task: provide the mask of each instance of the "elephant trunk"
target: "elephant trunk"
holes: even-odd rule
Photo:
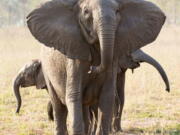
[[[99,25],[98,36],[100,44],[100,49],[101,63],[98,69],[99,70],[98,72],[106,71],[112,66],[113,58],[114,45],[115,33],[115,21],[113,21],[114,19],[109,15],[104,15],[103,17],[103,14],[100,18]]]
[[[19,92],[20,82],[20,78],[21,77],[17,76],[14,81],[13,83],[13,87],[14,93],[16,97],[18,105],[17,106],[16,113],[19,113],[21,105],[22,100],[21,99],[20,90]]]
[[[157,69],[161,76],[166,86],[166,91],[170,92],[170,87],[168,78],[164,70],[160,64],[153,58],[142,51],[141,50],[137,50],[137,51],[131,54],[134,61],[137,62],[146,62],[150,64]]]

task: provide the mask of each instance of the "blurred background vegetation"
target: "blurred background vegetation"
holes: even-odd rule
[[[0,0],[0,28],[9,26],[10,25],[21,26],[26,25],[25,23],[25,19],[28,13],[34,8],[42,2],[46,1],[48,0]],[[167,15],[167,24],[176,24],[180,25],[180,18],[178,18],[178,15],[180,15],[180,0],[149,0],[159,5]]]

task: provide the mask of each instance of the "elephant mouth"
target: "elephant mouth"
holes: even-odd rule
[[[130,69],[132,69],[132,70],[137,68],[140,67],[140,63],[139,62],[135,62],[131,65]]]
[[[26,87],[30,87],[35,85],[33,84],[25,84],[23,83],[19,86],[23,88]]]

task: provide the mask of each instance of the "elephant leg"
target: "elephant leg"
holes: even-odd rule
[[[107,76],[102,88],[102,90],[100,96],[98,108],[98,122],[96,131],[96,135],[109,135],[109,132],[112,120],[112,112],[114,103],[115,91],[114,93],[115,89],[115,86],[116,88],[115,83],[116,79],[114,78],[115,76],[110,73],[108,74],[111,74]]]
[[[119,108],[119,104],[120,104],[119,98],[116,90],[115,93],[115,101],[113,111],[112,126],[111,124],[110,132],[115,133],[113,132],[117,132],[116,128],[117,130],[116,126],[117,127],[120,125],[118,120],[117,120]]]
[[[54,107],[53,105],[54,109],[54,116],[55,120],[54,120],[57,126],[56,129],[57,133],[56,131],[56,135],[67,135],[67,127],[66,123],[67,117],[67,109],[61,102],[60,104],[56,104]]]
[[[98,114],[97,109],[98,109],[97,105],[94,105],[90,107],[91,115],[91,124],[89,132],[89,135],[95,135],[97,127],[97,112]]]
[[[50,121],[54,121],[53,110],[52,104],[50,100],[47,105],[47,108],[48,118]]]
[[[67,116],[67,108],[62,103],[58,97],[50,81],[48,81],[50,80],[46,81],[48,87],[50,98],[51,96],[51,101],[52,105],[51,103],[53,109],[53,113],[55,125],[56,126],[55,129],[55,135],[67,135],[67,128],[66,124]]]
[[[66,103],[68,111],[68,117],[70,121],[69,126],[70,132],[69,130],[70,135],[84,135],[84,125],[83,118],[82,99],[82,88],[83,80],[86,73],[86,76],[89,69],[89,65],[86,69],[85,67],[86,64],[78,60],[67,59],[67,65],[66,69],[67,73],[66,90],[66,95],[65,100],[66,98]]]
[[[123,72],[118,73],[117,78],[117,90],[115,102],[114,115],[115,115],[113,121],[112,126],[113,132],[115,132],[122,131],[121,122],[122,113],[124,105],[125,95],[124,91],[125,85],[125,71]]]
[[[83,109],[84,125],[85,125],[85,134],[88,135],[89,135],[88,132],[89,134],[90,124],[91,126],[90,119],[90,115],[89,106],[84,106]]]

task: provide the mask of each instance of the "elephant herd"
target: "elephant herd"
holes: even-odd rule
[[[134,69],[140,66],[141,61],[148,63],[157,69],[161,76],[166,86],[166,90],[170,91],[169,81],[165,72],[161,65],[153,58],[141,50],[140,48],[154,41],[157,37],[165,21],[165,16],[161,9],[154,4],[150,2],[142,0],[52,0],[45,3],[31,12],[27,17],[27,25],[32,35],[41,43],[40,59],[34,60],[25,64],[14,79],[13,88],[18,104],[16,112],[19,113],[21,105],[21,98],[19,88],[24,87],[36,86],[37,89],[46,89],[50,99],[47,106],[48,116],[50,120],[54,120],[55,126],[55,135],[108,135],[112,132],[117,132],[122,130],[121,125],[121,119],[125,97],[124,93],[125,79],[125,74],[127,69]],[[68,119],[68,129],[67,126],[67,117]]]

